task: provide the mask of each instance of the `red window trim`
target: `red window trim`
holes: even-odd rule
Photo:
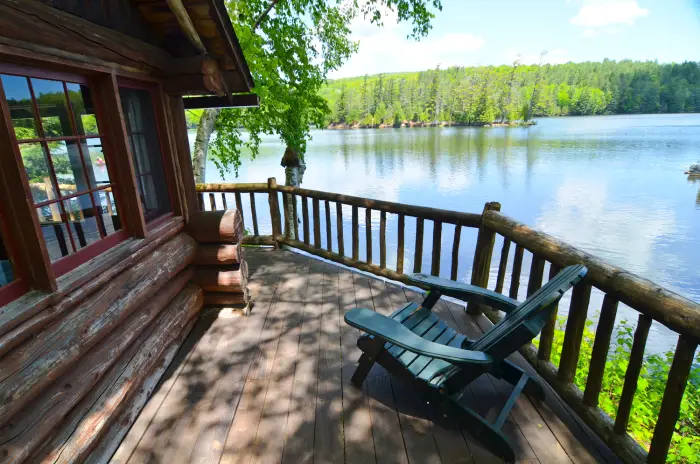
[[[54,261],[52,265],[57,278],[64,275],[120,243],[128,238],[128,234],[122,229],[98,241],[88,245],[73,253]]]
[[[30,289],[26,282],[22,279],[17,279],[4,286],[0,287],[0,307],[1,307],[11,302],[27,293]]]
[[[0,63],[0,73],[15,75],[23,77],[38,78],[57,81],[64,81],[74,83],[89,85],[89,76],[60,71],[56,71],[14,64],[12,63]]]

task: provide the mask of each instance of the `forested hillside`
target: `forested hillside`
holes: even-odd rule
[[[655,62],[614,61],[606,60],[602,62],[571,63],[556,65],[500,66],[440,68],[421,72],[389,74],[349,78],[332,81],[321,91],[331,110],[326,122],[372,126],[381,124],[399,126],[403,122],[431,123],[444,122],[479,125],[488,123],[525,121],[536,116],[700,112],[700,68],[697,62],[687,62],[680,64],[659,64]]]

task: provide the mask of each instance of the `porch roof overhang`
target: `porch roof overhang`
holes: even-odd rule
[[[120,0],[96,3],[87,9],[85,3],[66,0],[41,1],[0,0],[0,52],[9,56],[16,55],[22,65],[31,65],[34,60],[46,67],[46,56],[52,57],[57,66],[80,66],[81,71],[86,72],[113,69],[138,76],[149,75],[162,79],[168,93],[184,95],[213,95],[224,96],[252,91],[254,82],[224,4],[223,0]]]

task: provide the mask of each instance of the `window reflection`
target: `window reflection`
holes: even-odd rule
[[[31,79],[33,90],[41,120],[45,137],[58,137],[75,135],[72,126],[62,82],[58,81],[38,79]]]
[[[16,139],[21,140],[32,139],[38,136],[34,115],[34,111],[27,78],[19,76],[1,75],[0,77],[9,109],[13,127],[15,131]]]

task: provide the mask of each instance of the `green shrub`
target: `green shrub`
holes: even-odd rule
[[[668,374],[673,358],[673,350],[662,354],[652,354],[645,357],[631,411],[627,432],[648,451],[665,389]],[[685,393],[681,404],[680,415],[672,441],[668,456],[668,462],[687,463],[700,463],[700,353],[691,371]],[[615,418],[624,383],[633,341],[634,327],[626,321],[622,321],[615,331],[614,342],[609,353],[599,400],[599,407],[611,417]],[[592,321],[587,321],[574,382],[580,389],[584,390],[588,373],[595,334]],[[565,317],[559,317],[554,336],[551,358],[553,365],[559,365],[564,337]]]

